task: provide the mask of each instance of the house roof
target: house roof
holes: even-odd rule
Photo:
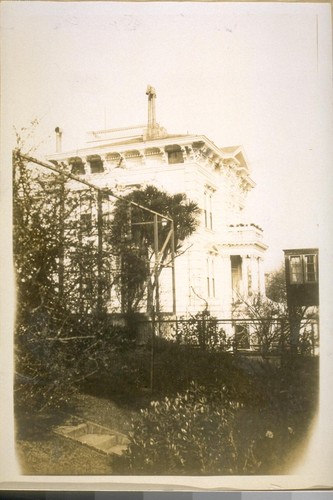
[[[243,149],[241,145],[220,148],[211,140],[204,135],[186,134],[168,134],[164,128],[156,124],[156,136],[147,136],[147,128],[143,125],[128,127],[116,129],[101,130],[89,132],[89,137],[84,147],[71,151],[55,153],[47,156],[48,160],[62,161],[74,156],[78,156],[87,157],[96,154],[104,155],[110,153],[118,153],[121,155],[129,150],[136,150],[145,152],[148,148],[159,148],[163,150],[168,146],[175,145],[184,146],[189,146],[195,149],[203,151],[205,157],[212,160],[217,165],[222,161],[232,161],[233,166],[248,183],[252,188],[255,184],[249,176],[249,164],[247,160]]]

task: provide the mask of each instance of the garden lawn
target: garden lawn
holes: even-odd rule
[[[306,444],[310,425],[316,411],[318,398],[318,359],[298,358],[291,363],[287,358],[281,368],[265,363],[250,364],[240,360],[194,351],[184,360],[185,350],[178,353],[173,346],[167,348],[164,357],[160,354],[155,386],[154,400],[164,401],[167,395],[169,403],[164,405],[162,415],[156,404],[150,405],[151,395],[141,385],[130,383],[137,374],[136,367],[119,357],[118,365],[127,368],[118,377],[100,375],[82,388],[82,392],[71,398],[71,407],[64,411],[59,410],[29,414],[17,413],[17,447],[23,474],[50,475],[76,475],[147,474],[145,464],[154,464],[148,469],[149,474],[175,472],[175,456],[170,455],[169,463],[165,463],[166,453],[161,452],[161,445],[167,437],[172,450],[177,445],[186,456],[192,454],[196,438],[204,438],[201,431],[194,434],[194,441],[183,435],[185,427],[181,425],[183,418],[185,425],[189,418],[178,408],[187,380],[198,380],[198,384],[204,391],[203,398],[199,397],[199,401],[205,401],[215,387],[218,391],[223,387],[227,400],[239,404],[235,410],[235,426],[233,432],[239,459],[235,467],[228,468],[228,473],[234,469],[240,474],[279,474],[290,473],[294,459]],[[131,450],[130,454],[120,459],[109,457],[85,446],[54,434],[52,430],[55,426],[64,424],[70,415],[85,419],[125,434],[133,431],[132,441],[137,443]],[[197,467],[195,473],[216,475],[215,462]],[[177,463],[177,474],[185,474]],[[149,408],[149,412],[139,413],[141,408]],[[131,429],[131,418],[137,420]],[[213,438],[216,425],[213,421]],[[194,412],[189,408],[190,417]],[[206,442],[208,453],[210,444]],[[183,405],[188,406],[186,399]]]
[[[16,450],[22,474],[33,475],[107,475],[112,474],[112,458],[84,445],[53,433],[53,427],[63,424],[69,414],[75,415],[126,434],[129,429],[131,416],[135,414],[135,410],[120,407],[113,401],[84,394],[78,394],[73,401],[71,409],[65,412],[55,410],[25,415],[17,415],[16,422]]]
[[[18,440],[16,446],[17,452],[22,474],[37,475],[107,475],[112,473],[111,461],[109,457],[101,454],[83,445],[49,432],[40,439],[37,437],[33,440]]]

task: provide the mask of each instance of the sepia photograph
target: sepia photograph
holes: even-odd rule
[[[331,8],[330,3],[164,2],[96,2],[2,1],[1,6],[2,133],[1,196],[3,223],[1,306],[1,408],[5,408],[1,421],[1,484],[6,486],[88,481],[115,489],[117,485],[162,484],[164,489],[194,487],[255,489],[332,487],[332,388],[330,298],[332,194],[332,57]]]

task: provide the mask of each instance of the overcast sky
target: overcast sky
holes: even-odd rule
[[[321,294],[321,356],[322,382],[327,381],[325,394],[331,396],[332,366],[332,285],[330,265],[323,270],[323,254],[326,262],[333,261],[332,214],[332,57],[330,4],[308,3],[259,3],[93,2],[31,2],[1,1],[1,137],[2,155],[0,192],[2,205],[1,251],[11,240],[10,194],[11,150],[10,133],[13,127],[26,127],[35,118],[42,120],[33,142],[44,141],[38,156],[55,151],[54,127],[59,126],[64,130],[63,148],[75,148],[83,145],[86,131],[145,123],[147,118],[146,87],[149,83],[157,89],[157,121],[171,133],[191,133],[204,134],[219,146],[243,145],[251,168],[252,177],[257,184],[249,199],[249,221],[262,225],[268,246],[266,269],[272,269],[282,261],[284,248],[320,246],[321,283],[326,293]],[[6,372],[1,371],[6,404],[2,406],[11,414],[13,358],[10,331],[13,323],[15,290],[13,281],[11,252],[1,254],[0,265],[4,271],[0,284],[3,288],[0,316],[9,320],[0,341]],[[331,475],[332,404],[329,396],[321,407],[319,435],[308,451],[307,485],[324,484]],[[6,468],[16,461],[9,432],[1,449],[6,451]],[[315,481],[308,480],[315,471]]]
[[[119,127],[145,123],[147,118],[146,85],[152,84],[157,90],[157,121],[171,133],[193,133],[204,134],[219,146],[243,145],[251,168],[251,175],[257,185],[249,197],[249,221],[261,225],[265,232],[265,241],[270,247],[267,253],[267,270],[277,266],[283,257],[282,248],[323,246],[327,240],[327,227],[329,223],[332,181],[331,98],[331,36],[329,4],[201,3],[23,2],[10,1],[1,3],[2,15],[3,126],[9,130],[13,124],[19,129],[36,117],[41,120],[35,139],[36,144],[45,140],[39,154],[55,152],[54,128],[59,125],[64,131],[63,139],[64,149],[83,146],[87,130]]]

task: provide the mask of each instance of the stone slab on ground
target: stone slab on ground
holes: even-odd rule
[[[112,455],[112,454],[121,455],[126,450],[129,443],[129,439],[126,435],[92,422],[86,421],[80,418],[71,416],[68,425],[62,425],[54,428],[54,432],[57,434],[87,446],[105,454]]]

